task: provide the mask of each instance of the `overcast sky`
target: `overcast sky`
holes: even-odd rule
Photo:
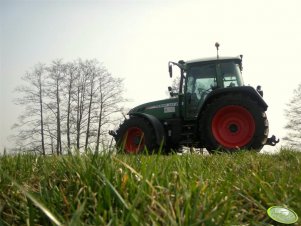
[[[264,98],[269,105],[268,114],[270,125],[270,133],[283,137],[285,133],[284,127],[286,120],[284,116],[285,103],[292,97],[293,91],[301,81],[300,53],[301,49],[301,0],[278,1],[274,0],[229,0],[225,1],[211,0],[198,1],[156,0],[83,1],[51,0],[0,0],[0,98],[1,103],[0,118],[1,134],[0,151],[5,146],[13,146],[6,138],[12,133],[11,128],[21,110],[13,104],[14,88],[20,84],[22,75],[36,64],[40,62],[48,64],[55,59],[61,58],[66,61],[78,59],[97,59],[104,64],[113,75],[125,78],[126,97],[133,100],[127,104],[129,108],[141,103],[166,98],[166,90],[171,81],[168,75],[167,64],[169,60],[177,61],[181,59],[186,60],[216,55],[214,44],[217,40],[220,44],[220,55],[231,56],[244,55],[243,61],[244,67],[243,75],[245,83],[254,86],[261,85],[264,91]]]

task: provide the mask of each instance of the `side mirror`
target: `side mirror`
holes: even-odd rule
[[[241,61],[239,64],[240,70],[243,71],[243,64],[242,66],[243,55],[240,55]]]
[[[168,88],[169,93],[170,92],[172,91],[172,87],[170,85]]]
[[[170,78],[172,78],[173,71],[172,70],[172,66],[169,62],[168,66]]]

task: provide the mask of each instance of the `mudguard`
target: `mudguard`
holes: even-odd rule
[[[163,146],[165,143],[165,134],[164,129],[162,125],[158,119],[152,115],[151,115],[144,113],[135,112],[133,113],[129,113],[130,116],[135,116],[142,117],[148,120],[151,124],[154,129],[156,137],[156,143],[159,145],[161,145],[163,141]]]
[[[229,93],[233,93],[242,94],[250,97],[254,100],[266,111],[268,107],[267,103],[264,101],[262,97],[253,87],[249,86],[242,86],[240,87],[229,87],[221,89],[217,89],[209,93],[206,98],[199,112],[202,112],[203,108],[210,102],[214,99]]]

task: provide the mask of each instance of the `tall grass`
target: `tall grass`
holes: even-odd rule
[[[292,208],[300,217],[301,211],[301,152],[283,150],[278,154],[272,155],[247,152],[232,154],[223,154],[206,156],[189,154],[180,156],[176,155],[165,156],[161,155],[117,155],[107,154],[97,155],[92,153],[80,154],[69,156],[50,156],[46,157],[35,155],[1,156],[0,161],[0,225],[175,225],[268,225],[273,223],[268,217],[266,213],[267,208],[273,205],[282,205]]]

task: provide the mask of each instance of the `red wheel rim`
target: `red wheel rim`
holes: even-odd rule
[[[227,148],[240,148],[244,146],[250,142],[255,132],[255,122],[250,112],[246,109],[239,106],[231,105],[222,108],[214,115],[212,123],[212,130],[214,138],[223,146]]]
[[[125,151],[129,153],[137,153],[143,149],[145,141],[144,138],[144,134],[143,132],[140,128],[136,127],[132,127],[127,130],[127,131],[125,139]]]

